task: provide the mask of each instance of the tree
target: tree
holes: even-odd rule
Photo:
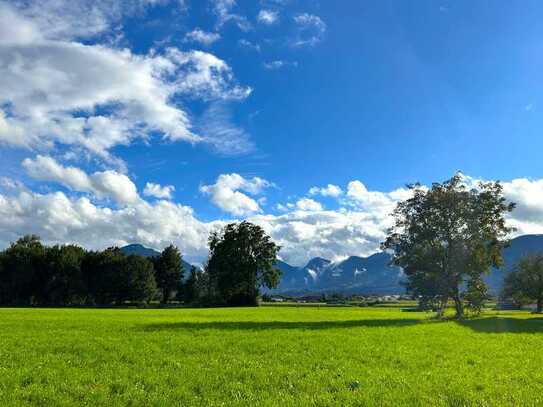
[[[45,256],[45,247],[41,244],[39,236],[33,235],[26,235],[10,245],[10,247],[4,251],[3,255],[2,280],[1,284],[3,288],[1,291],[2,295],[1,302],[5,304],[26,305],[39,304],[44,302],[46,282],[44,262]]]
[[[86,297],[86,292],[81,269],[81,265],[85,255],[85,250],[78,246],[74,245],[57,246],[46,248],[47,288],[47,303],[54,305],[66,305],[83,304]]]
[[[468,189],[461,175],[457,174],[443,183],[434,183],[429,191],[417,184],[409,186],[412,197],[398,204],[393,213],[394,223],[382,247],[393,251],[393,264],[402,267],[408,279],[407,289],[421,299],[421,303],[429,304],[437,309],[438,316],[443,316],[448,300],[452,299],[455,305],[456,317],[460,318],[465,314],[461,288],[465,284],[471,284],[471,292],[483,289],[482,275],[489,272],[491,267],[500,267],[503,262],[501,250],[508,245],[507,235],[513,230],[505,225],[505,215],[514,209],[515,204],[506,202],[499,182],[478,183],[476,187]]]
[[[119,304],[125,301],[140,303],[148,303],[155,295],[157,287],[154,276],[153,263],[147,258],[137,255],[130,255],[125,257],[123,266],[121,270],[119,283],[120,289],[118,293],[117,300]]]
[[[109,305],[114,302],[121,303],[125,295],[121,293],[123,289],[123,279],[121,275],[122,271],[125,266],[125,256],[119,248],[112,247],[100,252],[88,252],[82,262],[81,268],[85,284],[88,294],[88,303],[100,305]]]
[[[188,304],[195,302],[198,298],[199,294],[198,289],[198,281],[201,277],[201,272],[194,266],[192,266],[190,272],[189,276],[186,282],[182,286],[182,290],[178,291],[183,294],[180,299],[181,300]]]
[[[163,250],[160,256],[154,258],[156,285],[163,293],[162,299],[163,303],[167,303],[171,297],[172,293],[178,289],[183,278],[183,271],[182,257],[177,247],[170,245]]]
[[[211,234],[209,240],[210,253],[206,269],[211,287],[214,292],[215,301],[227,305],[256,305],[260,287],[265,286],[269,288],[277,287],[280,277],[280,271],[274,267],[277,254],[280,249],[265,232],[262,228],[249,222],[245,221],[240,223],[232,223],[225,226],[222,230]]]
[[[508,274],[505,280],[503,292],[503,296],[507,298],[512,298],[518,304],[523,305],[535,301],[536,303],[536,313],[543,313],[543,254],[531,254],[521,258],[515,266],[512,272]]]

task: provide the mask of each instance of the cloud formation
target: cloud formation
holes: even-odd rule
[[[213,203],[222,210],[230,214],[237,216],[245,216],[262,211],[258,201],[248,195],[254,196],[259,194],[266,188],[273,185],[269,182],[259,177],[245,178],[235,172],[231,174],[223,174],[219,176],[214,184],[201,186],[200,191],[205,195],[210,196]]]
[[[144,195],[161,199],[172,199],[175,188],[173,185],[168,185],[162,186],[159,184],[147,182],[144,189]]]
[[[208,233],[228,221],[201,222],[191,208],[162,198],[149,202],[138,196],[134,183],[124,175],[110,171],[88,174],[79,168],[64,166],[50,157],[40,156],[25,161],[24,166],[30,175],[46,182],[60,183],[75,193],[57,192],[40,193],[29,191],[19,182],[5,178],[0,181],[0,245],[4,247],[22,233],[36,233],[49,243],[78,243],[90,248],[103,248],[109,245],[138,242],[159,249],[171,243],[178,245],[190,260],[202,262],[205,258]],[[403,188],[387,192],[370,190],[359,180],[353,180],[346,187],[347,194],[340,196],[338,209],[325,209],[315,200],[303,198],[296,202],[281,205],[283,213],[277,215],[264,212],[259,201],[264,191],[272,186],[270,182],[258,177],[248,178],[234,173],[220,175],[213,184],[200,186],[202,194],[210,198],[214,205],[238,219],[245,218],[262,226],[282,248],[280,257],[291,264],[301,265],[311,258],[317,256],[338,260],[350,255],[367,256],[377,251],[391,224],[390,212],[398,201],[409,197],[409,191]],[[517,208],[508,218],[507,223],[518,228],[516,234],[543,233],[543,180],[517,179],[503,183],[506,198],[517,203]],[[156,185],[145,190],[163,191],[163,186]]]
[[[74,191],[83,192],[87,192],[100,199],[111,198],[118,204],[125,205],[137,202],[140,200],[135,184],[125,175],[112,170],[103,171],[99,171],[89,175],[79,168],[73,167],[64,167],[51,157],[38,155],[34,160],[27,158],[21,163],[31,177],[41,180],[57,182]]]
[[[276,11],[267,9],[263,9],[259,11],[257,18],[258,22],[265,25],[271,25],[275,24],[278,21],[279,17],[279,13]]]
[[[339,186],[331,184],[326,185],[328,186],[322,187],[314,187],[310,188],[309,193],[311,195],[320,195],[326,197],[332,197],[336,198],[343,194],[343,191]]]
[[[221,37],[220,33],[208,32],[204,31],[198,28],[196,28],[185,35],[185,41],[191,42],[190,41],[199,43],[203,45],[208,46],[218,41]]]
[[[242,100],[251,93],[251,89],[237,84],[231,69],[226,63],[212,54],[201,51],[181,51],[176,48],[168,48],[161,53],[153,52],[139,56],[126,49],[120,50],[101,45],[88,45],[65,39],[63,35],[50,37],[51,33],[42,31],[40,23],[4,3],[0,3],[0,131],[0,143],[41,151],[50,150],[59,144],[113,161],[110,151],[114,146],[130,144],[136,138],[146,139],[156,133],[169,140],[182,140],[194,143],[206,140],[194,132],[189,114],[179,104],[172,101],[176,97],[198,98],[204,100]]]
[[[327,27],[326,23],[319,17],[315,15],[307,13],[297,14],[293,19],[298,29],[296,38],[291,44],[296,47],[310,46],[314,46],[323,40]]]

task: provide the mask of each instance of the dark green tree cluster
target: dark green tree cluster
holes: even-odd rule
[[[522,257],[516,265],[514,270],[506,276],[502,295],[506,298],[510,298],[519,306],[521,306],[535,302],[536,306],[536,313],[543,313],[543,254],[538,253],[536,254],[530,254]]]
[[[180,252],[172,246],[165,249],[157,258],[149,259],[136,255],[124,255],[120,249],[115,247],[100,251],[87,251],[75,245],[54,246],[48,247],[42,244],[37,236],[25,236],[0,253],[0,305],[48,305],[63,306],[86,305],[119,305],[127,303],[143,304],[161,297],[166,303],[179,288],[183,273]]]
[[[463,317],[466,304],[476,312],[480,311],[486,298],[486,286],[482,278],[493,267],[499,267],[503,264],[502,249],[508,245],[507,235],[513,230],[506,226],[505,216],[514,209],[515,204],[506,202],[500,182],[479,183],[473,188],[468,188],[459,173],[458,174],[443,183],[434,183],[429,191],[418,185],[410,186],[412,197],[398,204],[393,214],[395,223],[382,247],[393,252],[393,264],[402,267],[408,279],[406,288],[419,299],[421,307],[434,309],[442,317],[449,300],[454,302],[456,317]]]

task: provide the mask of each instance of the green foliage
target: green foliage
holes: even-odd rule
[[[439,316],[443,315],[448,299],[454,300],[457,317],[462,317],[464,310],[461,288],[462,284],[473,281],[478,283],[471,286],[470,298],[474,296],[476,288],[483,289],[481,275],[489,272],[491,267],[500,267],[503,262],[501,250],[508,245],[507,235],[513,230],[505,225],[505,215],[514,209],[514,205],[505,201],[500,182],[479,183],[476,188],[468,189],[465,184],[459,173],[443,183],[434,183],[429,191],[417,185],[410,186],[412,197],[398,204],[393,213],[395,223],[382,247],[394,251],[393,263],[403,268],[408,278],[407,289],[419,298],[424,306],[436,308]]]
[[[117,248],[109,248],[100,252],[87,252],[80,247],[73,245],[47,247],[42,244],[37,236],[25,236],[0,253],[0,305],[33,305],[38,306],[51,305],[62,306],[85,305],[102,305],[121,304],[125,302],[146,303],[154,297],[156,292],[153,265],[148,259],[138,256],[126,256]]]
[[[182,298],[178,298],[188,304],[194,303],[198,301],[199,293],[198,281],[202,278],[202,272],[197,269],[196,267],[192,266],[190,272],[189,276],[186,282],[182,286],[182,290],[179,292],[182,293]]]
[[[50,305],[79,305],[84,303],[86,298],[85,287],[81,270],[81,265],[85,255],[85,251],[80,247],[74,245],[58,246],[58,245],[46,249],[46,257],[45,261],[46,265],[48,280],[46,286],[47,298],[46,303]]]
[[[281,272],[274,267],[280,247],[276,245],[260,226],[245,221],[240,223],[232,223],[227,225],[219,232],[212,233],[209,239],[210,254],[206,269],[209,280],[209,293],[214,299],[215,303],[230,305],[257,305],[257,298],[259,294],[259,288],[263,286],[270,288],[276,287],[279,282]]]
[[[535,301],[537,305],[536,312],[541,313],[543,310],[543,254],[531,254],[520,259],[516,265],[514,270],[506,277],[502,296],[511,298],[519,305],[524,305]]]
[[[2,273],[0,284],[2,286],[0,295],[2,303],[8,303],[18,305],[24,305],[39,304],[45,302],[45,284],[48,277],[44,266],[45,250],[38,237],[34,235],[28,235],[19,239],[3,252],[2,260],[3,266],[1,267]]]
[[[467,284],[467,288],[463,295],[463,297],[466,302],[467,307],[469,311],[475,315],[480,315],[482,311],[489,296],[487,287],[485,283],[479,278],[474,278],[469,280]]]
[[[155,270],[156,285],[162,292],[162,300],[165,304],[171,299],[172,294],[180,288],[180,283],[183,278],[183,267],[181,254],[177,247],[170,245],[163,250],[160,256],[153,259]]]
[[[543,405],[543,383],[540,368],[543,363],[543,327],[541,317],[524,312],[503,312],[469,320],[441,322],[429,320],[427,314],[383,308],[295,307],[269,306],[257,308],[166,309],[0,309],[0,406],[8,406],[235,406],[283,406],[287,407],[310,406],[534,406]]]

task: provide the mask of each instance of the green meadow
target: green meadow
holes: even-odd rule
[[[403,311],[397,308],[318,307],[279,307],[195,309],[0,309],[0,406],[32,405],[151,406],[308,406],[421,405],[452,406],[543,405],[543,319],[525,312],[487,312],[483,317],[460,322],[431,320],[429,314]]]

